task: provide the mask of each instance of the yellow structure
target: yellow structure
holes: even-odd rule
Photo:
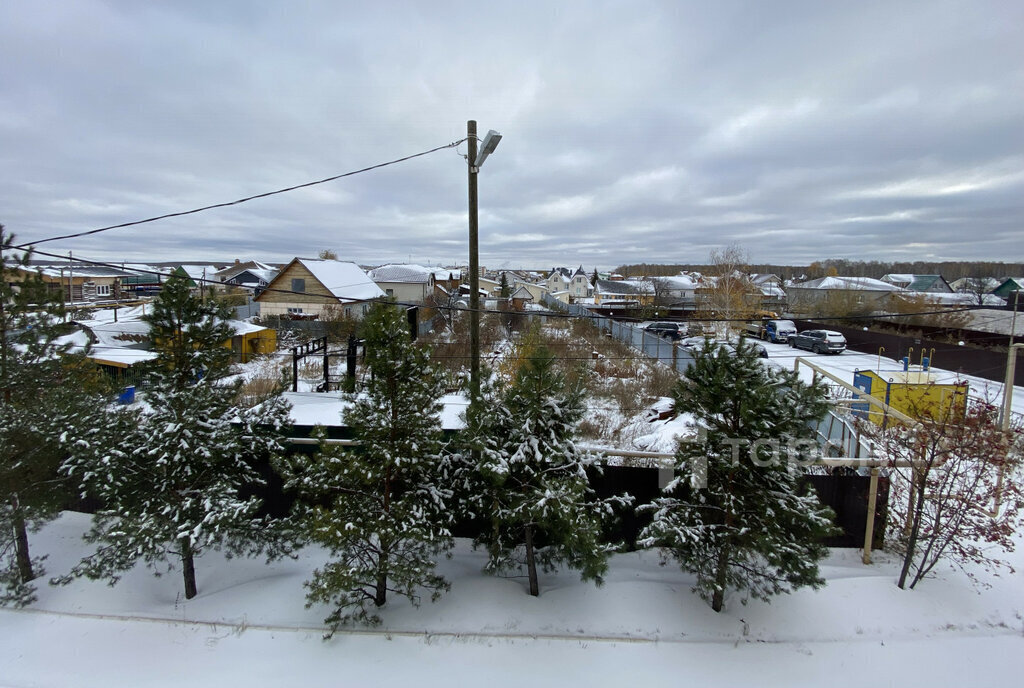
[[[936,419],[949,417],[952,411],[961,412],[965,409],[968,395],[968,383],[939,383],[934,375],[926,370],[902,370],[898,371],[859,371],[854,373],[854,386],[862,392],[915,419],[929,418]],[[875,407],[864,403],[853,405],[854,412],[881,426],[886,420],[884,414]]]
[[[277,346],[276,330],[239,321],[231,321],[230,324],[234,330],[234,334],[231,339],[225,341],[224,346],[231,348],[236,355],[236,362],[246,363],[256,356],[275,353]]]

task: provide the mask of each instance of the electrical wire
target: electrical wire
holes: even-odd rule
[[[12,247],[16,249],[25,249],[39,244],[93,235],[116,229],[140,225],[165,219],[190,215],[214,209],[238,205],[251,201],[322,184],[404,162],[450,148],[455,148],[467,139],[456,141],[421,152],[356,170],[317,180],[249,196],[232,201],[213,204],[184,211],[169,213],[144,219],[117,224],[90,230],[36,240]]]

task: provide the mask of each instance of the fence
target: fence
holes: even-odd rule
[[[913,364],[919,363],[922,355],[929,357],[931,365],[952,371],[1003,383],[1007,362],[1007,354],[1005,350],[978,348],[918,337],[865,330],[861,327],[854,327],[803,320],[794,320],[799,329],[827,329],[839,332],[847,339],[847,349],[863,353],[876,354],[884,347],[884,357],[898,361],[909,355]],[[1024,366],[1019,366],[1016,371],[1014,385],[1024,385]]]
[[[599,329],[613,338],[674,369],[678,374],[683,374],[694,359],[692,354],[687,348],[660,336],[648,332],[641,327],[616,321],[608,317],[597,314],[577,304],[566,304],[546,294],[543,302],[549,307],[575,316],[589,318]],[[844,411],[830,409],[828,414],[813,427],[826,456],[837,457],[861,457],[867,455],[867,448],[861,443],[860,434],[854,426],[853,419]]]
[[[546,294],[543,302],[549,307],[575,316],[588,318],[598,329],[615,339],[672,368],[682,375],[694,359],[692,353],[687,349],[670,340],[647,331],[641,327],[616,321],[611,318],[597,314],[584,307],[574,304],[566,304]]]

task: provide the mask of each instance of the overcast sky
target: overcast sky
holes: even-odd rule
[[[343,2],[5,0],[0,9],[0,222],[26,242],[241,198],[374,165],[462,139],[469,118],[505,137],[479,173],[481,263],[489,267],[704,262],[711,251],[738,242],[755,262],[798,264],[829,258],[1024,261],[1024,2],[963,1],[885,2],[625,2]],[[155,259],[289,259],[329,248],[356,262],[465,263],[467,254],[467,173],[464,144],[391,167],[230,208],[38,246],[41,250],[111,261]]]

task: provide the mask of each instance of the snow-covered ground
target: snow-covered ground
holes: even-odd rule
[[[199,597],[184,601],[178,571],[157,579],[144,569],[132,571],[114,589],[98,582],[78,581],[66,587],[41,586],[38,602],[26,610],[0,609],[0,686],[123,686],[462,685],[737,686],[852,685],[1007,686],[1019,681],[1018,656],[1024,649],[1024,589],[1017,575],[983,579],[991,589],[975,589],[964,575],[946,571],[909,592],[895,588],[896,562],[879,552],[873,565],[863,566],[856,550],[834,550],[823,566],[827,587],[744,605],[733,595],[720,615],[689,591],[693,579],[671,564],[661,567],[654,552],[616,554],[604,587],[581,583],[572,571],[542,576],[540,598],[527,596],[523,580],[488,577],[480,573],[485,557],[460,540],[453,557],[439,566],[453,588],[440,602],[415,608],[400,600],[386,607],[382,627],[344,630],[328,641],[322,640],[324,607],[305,609],[302,583],[325,555],[312,547],[295,561],[229,560],[210,552],[197,561]],[[53,574],[65,571],[85,550],[79,538],[88,521],[83,514],[68,513],[32,538],[37,553],[49,553],[48,569]]]
[[[854,685],[1007,686],[1020,681],[1019,656],[1024,650],[1024,588],[1017,573],[996,579],[975,571],[990,588],[974,586],[964,574],[946,569],[911,592],[896,589],[896,561],[877,551],[873,565],[863,565],[857,550],[833,550],[822,571],[829,583],[819,591],[802,590],[767,604],[731,597],[720,615],[690,591],[693,579],[672,564],[662,567],[655,552],[616,554],[604,587],[581,583],[572,571],[543,576],[539,599],[527,596],[523,581],[482,575],[483,555],[460,540],[452,558],[439,564],[453,588],[440,602],[416,608],[397,600],[384,609],[382,627],[345,629],[329,641],[322,640],[325,607],[306,609],[302,584],[326,555],[310,547],[295,561],[226,560],[216,551],[197,561],[200,596],[185,602],[177,570],[159,579],[143,568],[129,573],[117,587],[82,580],[60,589],[41,584],[38,602],[24,610],[0,609],[0,686],[251,686],[318,685],[659,686],[695,685],[736,686]],[[70,512],[31,538],[34,554],[48,554],[47,569],[53,575],[65,572],[87,549],[79,538],[89,519]],[[772,362],[790,367],[798,354],[852,382],[854,369],[878,369],[878,356],[851,352],[826,357],[766,343]],[[686,432],[686,418],[645,423],[644,448],[671,451],[672,435]],[[969,378],[972,392],[1001,399],[1001,384]],[[1024,389],[1015,389],[1014,411],[1024,412]],[[1016,569],[1024,568],[1024,553],[1008,555]],[[898,370],[898,363],[881,358],[882,370]],[[943,382],[956,374],[935,370]]]

